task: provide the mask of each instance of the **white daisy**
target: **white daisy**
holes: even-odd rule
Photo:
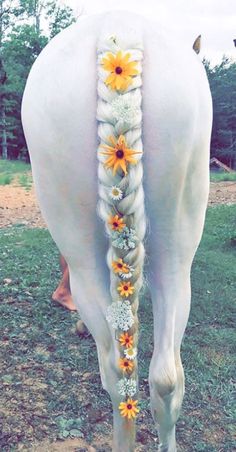
[[[137,348],[133,347],[135,348],[129,348],[125,350],[124,349],[124,353],[127,359],[132,360],[134,360],[136,358],[137,354]]]
[[[133,397],[137,391],[137,385],[136,381],[137,380],[124,378],[118,381],[120,382],[117,383],[118,389],[118,393],[122,396],[126,396]]]
[[[132,276],[133,271],[134,273],[134,268],[130,266],[128,266],[129,271],[128,273],[124,273],[120,272],[119,275],[120,275],[122,279],[130,279]]]
[[[134,319],[131,307],[129,300],[124,300],[126,301],[120,301],[114,302],[108,307],[106,317],[107,321],[111,323],[113,327],[113,328],[122,330],[123,331],[128,331],[134,323]]]
[[[109,195],[111,198],[113,200],[118,201],[116,200],[121,200],[123,196],[123,192],[122,191],[119,187],[115,186],[112,186],[111,191],[110,189]]]

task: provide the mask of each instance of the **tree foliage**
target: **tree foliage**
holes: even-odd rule
[[[7,39],[4,43],[4,48],[3,53],[7,78],[4,90],[4,103],[6,116],[8,151],[8,156],[12,158],[17,158],[20,152],[26,155],[26,146],[23,132],[21,124],[21,119],[20,115],[22,94],[24,90],[26,80],[31,66],[38,55],[47,43],[48,39],[44,36],[37,33],[34,26],[25,24],[13,28]]]
[[[25,141],[20,119],[21,100],[28,74],[33,63],[48,41],[64,28],[75,21],[72,11],[69,7],[63,7],[59,5],[58,0],[0,0],[0,154],[5,158],[21,158],[27,154]],[[209,61],[203,60],[208,76],[213,99],[214,118],[211,145],[211,155],[221,160],[232,168],[236,169],[236,64],[224,56],[222,62],[212,68]]]
[[[213,119],[213,126],[211,144],[211,156],[217,158],[232,168],[232,169],[236,169],[236,63],[234,63],[226,57],[223,57],[221,63],[211,69],[209,61],[204,60],[204,64],[208,75],[213,101],[213,110],[214,114]]]
[[[69,7],[60,7],[57,0],[0,0],[0,146],[1,144],[0,153],[3,158],[22,158],[28,155],[20,118],[21,102],[26,80],[33,63],[41,51],[50,39],[63,29],[75,21],[72,11]],[[42,22],[44,26],[42,30]]]

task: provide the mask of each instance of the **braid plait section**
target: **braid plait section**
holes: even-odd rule
[[[98,133],[100,144],[98,150],[98,169],[99,191],[98,213],[105,224],[106,232],[109,238],[109,248],[107,256],[107,262],[110,272],[111,283],[110,288],[112,302],[108,309],[107,318],[114,328],[120,354],[120,359],[118,365],[121,377],[117,390],[121,396],[121,402],[119,407],[121,415],[130,419],[134,418],[139,410],[137,406],[137,361],[138,323],[137,313],[139,301],[139,294],[143,281],[143,268],[145,252],[143,242],[146,229],[146,220],[144,207],[143,172],[142,157],[143,153],[142,136],[142,96],[141,92],[142,80],[142,66],[143,52],[142,45],[129,39],[127,43],[119,41],[117,37],[112,37],[98,44],[98,102],[97,109]]]

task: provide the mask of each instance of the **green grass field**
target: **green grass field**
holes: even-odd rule
[[[22,161],[12,160],[14,161],[6,160],[0,160],[0,185],[10,185],[13,181],[17,180],[18,184],[28,189],[32,186],[32,177],[30,173],[31,169],[31,165],[26,163]]]
[[[217,182],[228,181],[232,181],[232,182],[236,181],[236,171],[231,173],[223,172],[218,172],[220,173],[215,172],[211,172],[210,176],[211,182]]]
[[[0,450],[5,452],[18,450],[37,451],[36,445],[42,444],[46,439],[51,441],[71,437],[81,437],[95,447],[97,435],[104,437],[104,447],[96,450],[109,451],[106,441],[111,432],[111,405],[108,397],[101,387],[97,361],[95,344],[91,337],[80,339],[73,330],[79,314],[68,312],[51,302],[50,297],[59,279],[58,252],[46,230],[14,227],[0,230],[0,245],[2,250],[0,266],[1,295],[0,338],[1,383],[0,402],[1,422]],[[203,239],[194,262],[192,274],[192,309],[182,349],[182,355],[186,376],[186,393],[181,416],[177,426],[177,437],[181,452],[230,452],[234,451],[233,434],[234,415],[233,408],[233,381],[235,374],[233,358],[233,346],[235,342],[233,319],[233,305],[235,301],[236,259],[236,232],[235,228],[236,206],[221,206],[208,209],[206,225]],[[138,422],[138,432],[139,450],[151,452],[157,450],[156,440],[157,436],[150,414],[147,382],[148,368],[152,352],[152,316],[150,299],[147,292],[142,298],[139,313],[141,328],[139,352],[141,400],[142,409]]]

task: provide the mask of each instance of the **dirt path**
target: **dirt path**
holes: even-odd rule
[[[29,190],[27,190],[23,187],[16,185],[11,184],[11,185],[0,186],[0,227],[5,227],[17,224],[23,224],[29,227],[46,227],[46,226],[42,218],[40,210],[36,199],[35,192],[33,187]]]
[[[10,185],[0,186],[0,227],[6,227],[17,224],[22,224],[29,227],[46,227],[41,215],[36,198],[33,186],[28,192],[24,187],[14,184]],[[209,205],[228,204],[228,205],[236,203],[236,182],[212,182],[211,185],[209,201]]]

